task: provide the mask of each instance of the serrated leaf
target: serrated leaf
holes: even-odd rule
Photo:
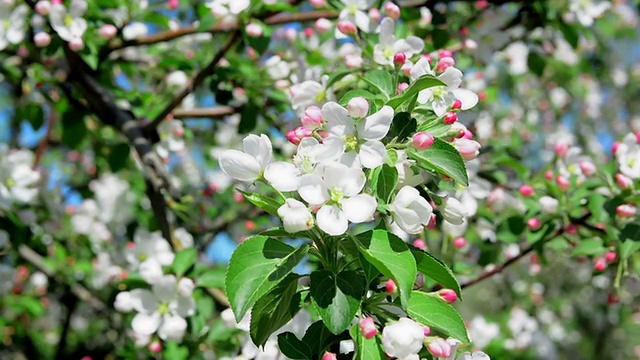
[[[289,274],[279,284],[258,300],[252,309],[250,327],[250,336],[256,346],[263,346],[271,335],[274,332],[283,326],[293,318],[300,308],[298,302],[297,306],[291,307],[293,298],[296,293],[299,275]]]
[[[408,315],[413,319],[423,324],[437,329],[447,335],[467,343],[470,341],[468,335],[464,322],[456,310],[452,306],[441,301],[421,291],[414,291],[411,296],[407,310]]]
[[[61,123],[62,127],[62,142],[70,148],[75,150],[81,144],[87,134],[87,129],[84,120],[84,113],[76,110],[69,110],[63,114]]]
[[[468,177],[464,161],[457,149],[450,144],[436,137],[433,144],[429,149],[419,150],[411,147],[407,148],[407,153],[410,158],[414,159],[421,168],[441,174],[445,175],[464,186],[468,186]]]
[[[286,356],[291,359],[296,360],[313,360],[312,352],[308,345],[304,342],[298,339],[293,333],[289,332],[285,332],[278,335],[278,346],[281,352]]]
[[[351,328],[350,333],[355,345],[355,352],[353,358],[355,360],[386,360],[388,359],[383,349],[379,335],[377,335],[371,339],[366,339],[361,333],[357,324]]]
[[[401,303],[404,308],[408,306],[412,288],[417,274],[416,263],[406,243],[395,235],[384,230],[374,230],[359,235],[353,238],[355,240],[359,250],[366,260],[375,266],[382,274],[393,279],[398,287]]]
[[[458,296],[458,298],[462,300],[461,288],[453,272],[441,261],[430,254],[422,250],[416,248],[412,248],[411,251],[416,261],[418,271],[424,274],[424,276],[429,277],[445,288],[454,290]]]
[[[335,274],[326,270],[318,270],[310,273],[310,294],[314,305],[329,330],[334,334],[338,334],[348,328],[360,306],[361,299],[364,294],[364,289],[365,281],[364,277],[353,271],[345,271]]]
[[[604,253],[605,249],[603,248],[603,244],[601,240],[595,239],[589,239],[580,242],[573,251],[573,256],[584,255],[595,255],[599,254]]]
[[[437,86],[445,86],[447,85],[433,75],[424,75],[412,82],[410,86],[401,93],[391,98],[387,103],[387,104],[395,109],[402,104],[417,95],[420,91]]]
[[[372,187],[375,189],[377,197],[385,203],[388,203],[390,198],[393,193],[398,181],[398,173],[396,167],[384,164],[383,165],[375,169],[372,180]]]
[[[243,194],[246,200],[270,214],[278,217],[277,209],[285,203],[279,197],[277,200],[266,196],[261,195],[257,193],[249,193],[239,189],[236,190]]]
[[[387,71],[377,69],[377,70],[370,71],[365,74],[362,79],[370,85],[375,89],[381,94],[386,96],[387,100],[392,94],[395,94],[395,91],[393,87],[393,79],[390,73]]]
[[[186,271],[194,264],[197,257],[197,250],[194,248],[186,248],[176,253],[173,263],[172,267],[174,272],[177,277],[180,277],[185,274]]]
[[[296,249],[278,240],[260,235],[248,239],[241,243],[232,254],[225,280],[226,293],[237,320],[240,321],[257,300],[269,291],[291,272],[307,253],[309,248],[306,244]]]

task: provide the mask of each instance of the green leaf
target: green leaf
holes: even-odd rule
[[[63,114],[61,123],[62,127],[62,142],[72,149],[77,149],[84,139],[87,134],[87,129],[84,120],[84,112],[73,110],[69,110]]]
[[[419,150],[411,147],[407,148],[407,152],[408,156],[415,160],[420,167],[426,170],[445,175],[464,186],[468,186],[468,177],[464,161],[457,149],[450,144],[436,137],[433,144],[429,149]]]
[[[620,240],[623,241],[627,240],[640,241],[640,225],[636,224],[627,224],[622,229],[620,235]]]
[[[220,268],[213,268],[211,269],[207,269],[207,271],[196,278],[196,286],[208,288],[215,288],[224,289],[225,272]]]
[[[341,105],[346,106],[350,100],[356,97],[362,97],[368,100],[372,100],[376,98],[376,95],[375,95],[368,91],[363,89],[355,89],[349,91],[342,96],[339,102]]]
[[[436,28],[432,31],[432,37],[433,45],[434,49],[440,49],[445,48],[450,38],[450,35],[448,31],[442,29]]]
[[[389,132],[386,138],[390,139],[397,138],[397,142],[401,142],[411,136],[416,132],[417,128],[417,123],[416,119],[411,117],[410,113],[406,112],[400,112],[395,115],[391,124]]]
[[[578,44],[579,40],[579,34],[576,28],[572,26],[568,25],[561,20],[558,24],[561,32],[562,32],[567,42],[575,49],[577,49]]]
[[[45,115],[41,105],[34,103],[28,103],[27,105],[23,106],[17,108],[16,113],[16,118],[21,121],[27,121],[30,123],[34,130],[40,129],[44,123],[44,119]]]
[[[263,35],[259,37],[254,37],[247,35],[245,36],[244,36],[246,43],[252,48],[259,54],[263,54],[268,48],[270,43],[271,38],[272,37]]]
[[[326,83],[325,88],[326,90],[330,87],[335,83],[339,81],[346,76],[356,71],[359,71],[356,69],[347,70],[341,69],[343,70],[339,69],[338,70],[332,73]]]
[[[246,200],[270,214],[274,216],[278,216],[277,209],[285,203],[279,198],[275,199],[255,193],[249,193],[239,189],[236,190],[243,194]]]
[[[412,83],[410,86],[401,93],[391,98],[387,103],[387,104],[395,109],[399,106],[419,93],[420,91],[437,86],[443,86],[447,85],[433,75],[423,75]]]
[[[630,258],[636,251],[640,250],[640,242],[636,241],[629,240],[625,240],[620,247],[620,252],[621,260],[626,260]]]
[[[461,288],[454,274],[443,262],[426,252],[417,248],[412,248],[411,251],[416,261],[418,271],[424,274],[424,276],[429,277],[445,288],[454,290],[458,296],[458,298],[462,300]]]
[[[410,299],[407,311],[411,318],[423,324],[437,329],[446,334],[464,342],[469,342],[467,330],[462,319],[454,307],[421,291],[414,291]]]
[[[263,346],[273,332],[283,326],[293,318],[300,308],[299,302],[292,309],[292,299],[296,293],[299,275],[289,274],[275,287],[257,301],[251,312],[250,333],[251,338],[256,346]]]
[[[312,360],[313,358],[312,350],[309,347],[305,342],[298,339],[293,333],[289,332],[285,332],[278,335],[278,346],[281,352],[286,356],[291,359],[296,360]]]
[[[125,167],[129,158],[130,146],[126,143],[119,143],[112,148],[107,159],[112,172],[117,172]]]
[[[406,243],[395,235],[384,230],[374,230],[359,235],[353,238],[355,240],[359,250],[366,260],[375,266],[382,274],[393,279],[398,287],[401,303],[404,308],[408,306],[412,288],[417,274],[416,263]]]
[[[225,280],[226,293],[237,320],[240,321],[257,300],[268,292],[290,273],[293,268],[298,264],[307,253],[309,248],[306,244],[296,249],[278,240],[264,236],[255,236],[244,241],[238,246],[231,257]]]
[[[393,193],[398,181],[398,173],[396,167],[384,164],[383,165],[375,169],[372,180],[372,186],[375,190],[378,197],[381,200],[385,203],[388,203],[390,198]]]
[[[388,359],[382,347],[380,336],[378,335],[371,339],[366,339],[361,333],[357,324],[351,328],[350,333],[355,344],[355,353],[353,359],[356,360],[386,360]]]
[[[528,56],[527,63],[528,66],[531,71],[538,76],[542,76],[543,74],[546,63],[543,57],[537,53],[533,51],[531,51]]]
[[[348,328],[360,306],[361,299],[364,293],[365,278],[353,271],[345,271],[335,274],[326,270],[318,270],[310,273],[310,294],[314,305],[328,329],[334,334],[338,334]]]
[[[589,239],[583,241],[574,249],[573,254],[574,256],[583,255],[594,255],[601,254],[605,252],[605,248],[603,248],[603,244],[601,240],[595,239]]]
[[[189,349],[185,346],[180,345],[175,342],[167,342],[165,346],[164,352],[164,358],[168,359],[183,360],[187,359],[189,356]]]
[[[197,250],[194,248],[187,248],[179,251],[176,255],[172,266],[175,274],[178,277],[184,275],[187,270],[194,264],[197,257]]]
[[[314,358],[323,353],[327,347],[344,339],[342,336],[333,334],[326,326],[322,320],[318,320],[309,326],[304,335],[302,341],[310,348]]]
[[[393,87],[393,79],[391,75],[388,71],[381,70],[377,70],[369,71],[364,75],[363,80],[373,87],[379,92],[389,98],[391,94],[395,94],[395,91]]]
[[[253,102],[249,101],[244,109],[241,114],[241,118],[238,127],[238,132],[241,134],[245,134],[253,130],[257,124],[258,108]]]

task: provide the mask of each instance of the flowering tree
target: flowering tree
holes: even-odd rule
[[[640,120],[638,116],[638,1],[477,1],[473,2],[334,0],[95,1],[0,0],[0,119],[5,126],[0,159],[0,333],[2,358],[25,358],[310,359],[350,359],[627,358],[640,353],[639,335],[640,227],[636,211],[640,198]]]

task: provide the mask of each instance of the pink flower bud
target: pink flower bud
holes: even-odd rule
[[[398,84],[398,86],[397,93],[399,94],[401,93],[409,87],[409,84],[405,82]]]
[[[99,30],[99,34],[103,39],[108,40],[114,37],[117,33],[117,29],[114,25],[110,24],[106,24],[101,26]]]
[[[533,195],[534,193],[534,188],[529,185],[522,185],[519,189],[519,191],[523,197],[529,197]]]
[[[592,162],[588,161],[582,161],[578,164],[583,174],[588,177],[593,175],[596,173],[597,169],[595,165]]]
[[[463,139],[454,139],[453,144],[460,153],[465,160],[469,161],[474,159],[478,156],[481,145],[477,141],[461,138]]]
[[[44,16],[48,15],[52,5],[51,2],[45,0],[41,0],[36,3],[35,8],[36,12],[41,15]]]
[[[412,140],[412,144],[416,149],[420,150],[424,150],[429,148],[433,145],[434,141],[434,137],[431,133],[425,132],[418,132],[413,136]]]
[[[304,127],[310,130],[314,130],[315,129],[323,124],[323,119],[320,107],[315,106],[311,106],[306,109],[304,114],[301,119],[301,121]]]
[[[82,50],[84,47],[84,42],[82,38],[77,37],[71,39],[68,44],[70,49],[75,52]]]
[[[300,143],[300,139],[298,138],[294,129],[287,131],[286,136],[287,140],[292,143],[292,144],[297,145]]]
[[[564,158],[567,154],[569,148],[569,144],[567,142],[561,141],[562,142],[558,142],[555,146],[555,151],[556,155],[560,158]]]
[[[155,341],[151,343],[148,346],[149,351],[156,353],[160,351],[161,351],[162,347],[161,343],[159,341]]]
[[[534,231],[538,229],[539,229],[540,225],[541,225],[539,219],[535,217],[531,218],[527,221],[527,226],[528,226],[530,230]]]
[[[594,268],[597,272],[601,272],[605,270],[606,266],[606,259],[602,257],[599,257],[594,260]]]
[[[459,99],[455,99],[452,105],[451,104],[451,109],[453,110],[457,110],[461,109],[462,105],[462,103]]]
[[[482,10],[488,7],[489,5],[489,4],[488,0],[477,0],[476,2],[476,6],[478,10]]]
[[[34,42],[37,47],[45,47],[49,45],[51,41],[51,37],[48,33],[44,32],[38,32],[38,33],[34,35]]]
[[[356,25],[352,22],[348,20],[341,20],[343,21],[339,21],[337,26],[339,31],[346,35],[351,35],[356,33],[357,31]]]
[[[354,69],[359,68],[362,66],[363,60],[361,56],[356,54],[347,54],[349,55],[345,55],[345,66],[350,69]]]
[[[375,326],[374,320],[370,317],[365,317],[360,320],[359,326],[360,332],[363,336],[366,339],[370,339],[374,337],[378,332],[378,330]]]
[[[438,58],[441,58],[439,59],[446,57],[453,57],[453,53],[449,50],[445,49],[441,49],[438,54]]]
[[[439,358],[448,358],[452,352],[452,348],[450,344],[445,340],[439,337],[434,339],[427,345],[427,349],[434,357]]]
[[[384,7],[384,10],[386,15],[394,20],[397,20],[400,16],[400,8],[395,4],[391,2],[387,2]]]
[[[439,59],[439,60],[436,67],[436,71],[443,72],[448,68],[455,65],[455,60],[451,57],[443,57]]]
[[[320,8],[326,6],[326,0],[310,0],[311,5],[316,8]]]
[[[426,60],[430,63],[432,63],[433,59],[431,56],[432,55],[427,54],[423,54],[422,57],[423,58],[428,59]]]
[[[385,284],[386,292],[390,294],[392,294],[396,292],[397,291],[397,287],[393,279],[389,279]]]
[[[610,305],[614,305],[620,302],[620,297],[612,293],[609,293],[607,296],[607,303]],[[638,353],[637,350],[636,353]]]
[[[632,186],[633,186],[633,180],[625,175],[618,173],[617,172],[615,176],[618,183],[622,189],[626,189]]]
[[[636,134],[636,141],[639,145],[640,143],[640,132],[639,130]]]
[[[337,358],[336,354],[329,352],[325,352],[322,357],[322,360],[337,360]]]
[[[405,53],[403,52],[399,52],[394,54],[393,62],[395,66],[400,67],[405,64],[407,58]]]
[[[369,108],[369,104],[367,100],[363,97],[358,96],[350,99],[347,105],[348,115],[355,119],[363,118],[367,116]]]
[[[459,249],[460,249],[464,248],[467,244],[467,242],[465,238],[463,237],[458,237],[453,240],[453,246]]]
[[[168,3],[169,10],[170,9],[177,9],[179,5],[179,1],[177,0],[169,0]]]
[[[308,27],[304,29],[304,34],[306,38],[310,38],[313,34],[313,29],[309,27]]]
[[[442,289],[438,291],[438,294],[442,300],[448,304],[450,304],[454,303],[457,299],[457,295],[455,291],[451,289]]]
[[[574,224],[569,224],[566,229],[566,233],[569,235],[575,235],[577,232],[577,226]]]
[[[376,23],[380,21],[382,16],[381,15],[380,11],[376,8],[371,8],[368,13],[368,15],[371,21],[376,22]]]
[[[463,129],[459,138],[462,138],[470,140],[473,138],[473,134],[470,130],[465,127],[465,129]]]
[[[437,224],[437,222],[435,214],[433,214],[432,213],[431,218],[427,226],[427,230],[428,229],[432,230],[436,228]]]
[[[550,171],[545,172],[545,176],[544,174],[545,179],[549,180],[550,182],[553,178],[553,172],[549,170]]]
[[[623,204],[616,207],[616,211],[617,215],[621,218],[630,218],[635,216],[637,211],[636,208],[628,204]]]
[[[613,143],[612,147],[612,151],[614,155],[617,153],[618,148],[621,144],[621,142],[619,141],[617,141]]]
[[[249,23],[245,28],[246,34],[252,37],[258,37],[262,36],[263,32],[262,28],[259,24],[255,23]]]
[[[612,251],[610,251],[605,254],[605,259],[608,263],[612,263],[616,261],[617,256],[616,252]]]
[[[332,25],[331,21],[325,18],[319,18],[315,23],[315,28],[318,33],[323,34],[330,30],[332,26]]]
[[[561,190],[567,190],[570,186],[571,184],[569,180],[565,177],[561,175],[557,175],[556,177],[556,181],[558,185]]]
[[[414,246],[419,249],[424,250],[426,249],[426,243],[421,239],[416,239],[415,241],[414,239],[413,246]]]
[[[236,192],[233,195],[234,201],[237,203],[242,203],[244,200],[244,195],[240,193]]]
[[[431,331],[430,327],[428,326],[424,326],[424,336],[426,337],[430,335]]]
[[[457,114],[454,112],[447,112],[444,116],[443,120],[445,124],[451,125],[457,121]]]

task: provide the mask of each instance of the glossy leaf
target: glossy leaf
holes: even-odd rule
[[[407,311],[408,315],[413,319],[423,324],[437,329],[447,335],[455,338],[466,343],[470,341],[468,335],[464,322],[454,307],[430,295],[420,291],[414,291],[411,297]]]
[[[416,261],[418,271],[424,274],[424,276],[429,277],[445,288],[451,289],[455,291],[459,299],[462,299],[461,288],[454,274],[443,262],[426,252],[416,248],[412,248],[411,251]]]
[[[326,270],[318,270],[311,273],[310,292],[313,303],[328,329],[334,334],[338,334],[348,328],[360,306],[361,299],[364,294],[365,278],[353,271],[345,271],[335,274]]]
[[[464,186],[468,186],[468,177],[464,161],[457,149],[450,144],[436,137],[433,144],[429,149],[419,150],[409,147],[407,151],[408,156],[416,161],[419,166],[426,170],[445,175]]]

